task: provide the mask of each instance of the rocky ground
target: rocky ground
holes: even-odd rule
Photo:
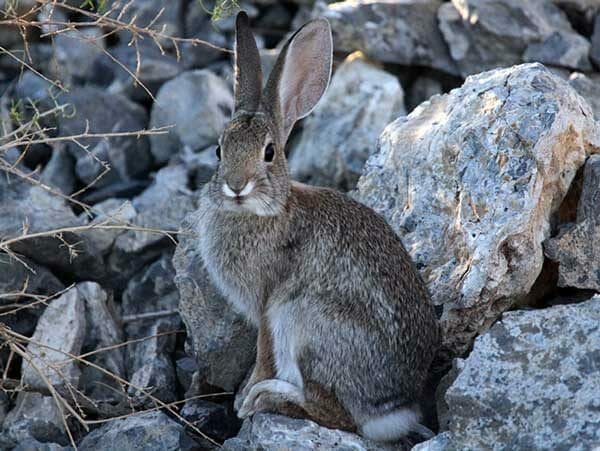
[[[195,214],[199,191],[215,169],[215,143],[233,108],[231,54],[186,40],[201,39],[232,49],[232,10],[213,23],[207,11],[214,3],[192,0],[62,1],[53,6],[28,0],[0,0],[0,424],[0,449],[31,450],[91,449],[138,450],[205,450],[221,445],[228,450],[331,449],[346,450],[409,449],[415,442],[383,446],[306,421],[262,414],[242,423],[234,416],[232,394],[253,365],[255,332],[232,310],[206,279],[198,250]],[[593,449],[600,446],[600,125],[600,2],[593,0],[356,0],[343,2],[244,0],[237,2],[251,16],[265,70],[272,66],[279,46],[288,33],[313,16],[327,17],[334,33],[335,68],[330,87],[316,110],[296,128],[288,147],[290,167],[295,179],[338,188],[381,213],[399,234],[430,289],[444,333],[444,347],[425,396],[426,423],[437,435],[414,450],[493,449]],[[168,133],[127,133],[168,126]],[[15,16],[38,26],[15,26]],[[83,14],[98,7],[104,19]],[[148,23],[159,35],[141,31]],[[141,28],[121,27],[133,20]]]

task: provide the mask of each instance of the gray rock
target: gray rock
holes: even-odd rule
[[[75,449],[70,446],[63,446],[56,443],[40,442],[34,439],[28,439],[19,443],[12,451],[71,451]]]
[[[159,333],[172,332],[181,329],[181,321],[178,314],[162,316],[158,318],[140,319],[134,320],[134,316],[176,310],[178,301],[178,293],[173,281],[175,272],[170,261],[170,255],[164,255],[131,279],[123,295],[123,302],[122,307],[124,318],[133,318],[128,320],[125,329],[128,340],[154,336]],[[175,348],[176,335],[172,333],[164,336],[150,338],[141,342],[129,344],[127,348],[129,373],[133,384],[141,388],[148,388],[154,395],[165,402],[174,401],[176,388],[176,378],[171,356]],[[130,389],[130,393],[143,396],[134,389]]]
[[[87,75],[88,79],[102,86],[107,86],[110,92],[121,94],[136,101],[145,102],[151,100],[150,95],[155,95],[162,84],[178,75],[183,69],[183,65],[173,56],[167,53],[162,53],[154,42],[143,41],[138,43],[137,48],[124,43],[111,49],[110,54],[132,73],[136,75],[137,79],[146,87],[150,94],[126,71],[105,54],[98,55],[91,69]],[[185,55],[185,49],[181,48],[183,58]]]
[[[587,67],[581,53],[584,43],[574,31],[564,14],[553,3],[540,1],[524,2],[517,0],[453,0],[452,3],[445,3],[439,8],[438,15],[441,30],[450,49],[451,56],[458,66],[462,75],[466,76],[499,67],[511,66],[522,62],[523,55],[529,45],[533,45],[531,53],[571,63],[579,63]],[[554,42],[550,39],[546,44],[540,44],[551,37],[556,32],[562,48],[551,48]],[[570,49],[574,43],[576,48]]]
[[[549,35],[542,41],[529,44],[523,56],[523,61],[540,62],[545,64],[581,70],[590,71],[592,68],[588,55],[590,50],[590,44],[588,40],[581,36],[572,32],[556,31]]]
[[[200,370],[200,383],[204,382],[231,392],[239,385],[254,362],[255,356],[256,331],[248,325],[241,315],[234,311],[211,283],[204,268],[197,245],[198,232],[195,228],[197,222],[196,212],[189,215],[182,224],[182,232],[179,236],[179,242],[173,260],[176,273],[175,282],[180,294],[179,309],[187,330],[187,339],[186,343],[187,353],[196,357]]]
[[[544,258],[541,242],[550,234],[550,216],[557,210],[585,156],[599,145],[598,129],[589,106],[566,82],[556,77],[540,64],[528,64],[506,69],[492,71],[469,77],[463,86],[447,95],[434,97],[407,116],[390,124],[380,136],[378,153],[369,159],[358,185],[357,198],[382,214],[400,236],[429,287],[434,303],[443,310],[441,321],[447,347],[456,352],[464,351],[477,333],[483,331],[506,309],[525,298],[541,270]]]
[[[590,57],[594,64],[598,67],[600,67],[600,14],[597,14],[594,22],[594,26],[593,33],[591,37],[591,44]]]
[[[353,189],[366,161],[374,149],[373,144],[386,125],[395,118],[406,113],[404,109],[404,93],[396,77],[362,59],[359,54],[352,54],[337,70],[325,95],[315,110],[305,121],[300,140],[294,148],[289,163],[292,175],[295,179],[308,182],[312,184],[335,187],[345,190]]]
[[[201,449],[198,443],[187,434],[183,426],[171,419],[164,412],[157,411],[127,417],[129,418],[112,421],[93,431],[84,438],[79,445],[79,451],[95,451],[99,449],[105,449],[108,443],[111,450],[146,451],[162,450],[167,451],[188,451]]]
[[[47,388],[45,379],[55,386],[65,386],[70,385],[77,387],[79,382],[80,370],[77,362],[69,358],[69,355],[79,355],[84,341],[86,325],[84,304],[78,289],[73,287],[58,298],[51,301],[40,318],[31,341],[26,348],[31,356],[31,361],[23,361],[22,368],[22,381],[32,387]]]
[[[559,263],[558,282],[558,287],[570,287],[600,291],[600,230],[600,155],[591,155],[587,161],[584,169],[583,186],[577,210],[577,223],[565,227],[557,236],[547,240],[544,244],[545,255],[552,260]]]
[[[194,151],[200,150],[216,142],[222,130],[229,119],[233,108],[233,98],[229,88],[225,82],[208,70],[197,70],[183,73],[163,85],[158,92],[151,114],[150,127],[157,127],[173,125],[168,134],[154,135],[150,137],[152,154],[157,162],[164,163],[173,155],[180,151],[183,146],[187,146]]]
[[[423,102],[429,100],[432,96],[443,93],[442,83],[437,79],[426,76],[421,76],[414,81],[408,90],[407,101],[407,110],[411,111]]]
[[[21,262],[14,259],[3,253],[0,257],[0,291],[4,296],[0,301],[0,306],[7,308],[11,303],[19,307],[11,307],[9,311],[19,309],[13,314],[2,316],[2,323],[17,333],[28,336],[32,335],[39,317],[45,309],[45,305],[33,299],[21,296],[8,297],[9,293],[20,293],[26,288],[26,293],[48,296],[53,295],[64,289],[63,283],[59,280],[47,269],[24,257],[20,257]],[[3,308],[1,312],[8,312]]]
[[[376,60],[407,65],[417,64],[441,70],[451,74],[457,74],[457,69],[449,54],[448,50],[437,24],[437,9],[443,4],[441,0],[372,1],[360,0],[339,2],[328,5],[318,1],[313,12],[313,17],[322,16],[329,20],[332,27],[335,50],[348,52],[360,50],[370,57]]]
[[[441,449],[593,449],[600,444],[600,400],[597,395],[600,390],[600,330],[598,326],[600,319],[600,295],[584,303],[554,307],[542,310],[509,312],[485,334],[478,338],[469,357],[460,363],[460,374],[445,395],[450,408],[449,432],[451,447]]]
[[[74,192],[76,183],[75,172],[75,161],[71,154],[68,152],[67,147],[64,143],[59,143],[52,147],[52,152],[51,157],[41,174],[40,181],[68,196]]]
[[[196,361],[193,357],[186,356],[178,359],[175,364],[177,379],[179,383],[186,393],[192,386],[194,375],[198,370],[198,365]]]
[[[88,128],[89,133],[99,134],[104,133],[140,131],[147,128],[147,115],[143,108],[121,95],[112,94],[93,86],[72,88],[68,93],[61,94],[58,99],[59,103],[68,105],[67,114],[57,117],[60,136],[79,135]],[[147,137],[126,136],[103,139],[99,138],[87,138],[78,140],[84,145],[89,146],[88,153],[73,143],[69,143],[69,151],[77,159],[76,172],[81,181],[87,184],[92,183],[106,169],[102,162],[110,165],[111,171],[95,183],[95,187],[100,187],[117,180],[129,180],[148,172],[151,162]]]
[[[100,28],[94,27],[77,27],[76,29],[63,32],[56,34],[53,39],[55,64],[50,65],[54,70],[52,74],[66,86],[71,86],[76,83],[83,83],[92,67],[97,56],[103,53],[105,46],[103,37],[104,33]],[[52,20],[61,20],[56,18]]]
[[[8,396],[5,392],[1,392],[0,395],[0,430],[1,430],[9,408],[10,404],[10,400]]]
[[[195,199],[188,187],[188,169],[182,165],[175,165],[163,168],[157,172],[153,183],[142,193],[131,201],[137,214],[131,219],[131,223],[142,228],[175,232],[185,216],[196,208]],[[129,230],[118,237],[115,244],[118,249],[126,253],[133,253],[141,251],[148,247],[166,239],[164,234],[149,231]]]
[[[595,117],[598,122],[600,119],[600,79],[597,75],[587,76],[581,73],[572,73],[569,78],[569,83],[591,106]]]
[[[127,226],[130,222],[138,214],[130,201],[122,199],[112,198],[94,205],[93,210],[95,217],[92,223],[107,226]],[[107,254],[111,249],[119,235],[125,233],[125,229],[115,228],[97,228],[90,236],[99,252],[103,255]]]
[[[576,28],[581,28],[585,31],[591,30],[595,17],[600,11],[600,3],[596,0],[552,0],[555,5],[565,11],[572,23],[576,22]]]
[[[120,320],[116,312],[112,297],[97,284],[93,282],[85,282],[77,285],[77,289],[85,305],[86,334],[82,349],[85,353],[120,344],[124,339],[120,324]],[[87,395],[94,399],[114,398],[116,393],[121,389],[121,385],[114,378],[91,366],[83,366],[80,385],[84,388]],[[87,360],[119,377],[126,377],[124,354],[124,347],[120,347],[90,355]]]
[[[411,451],[444,451],[452,449],[450,446],[451,442],[451,438],[449,432],[444,432],[440,434],[425,442],[420,443],[413,447]]]
[[[359,451],[384,450],[389,448],[368,441],[354,434],[322,427],[311,421],[290,418],[278,415],[264,414],[258,414],[245,421],[237,437],[226,441],[222,446],[222,451],[276,451],[284,449],[289,449],[297,451],[320,450]]]
[[[147,397],[144,391],[166,403],[175,401],[177,388],[175,371],[171,357],[174,350],[176,337],[175,332],[178,328],[173,326],[173,321],[163,318],[155,322],[153,326],[149,328],[149,338],[139,343],[136,343],[135,352],[128,351],[131,371],[129,394],[138,398],[149,405],[154,405],[152,399]]]
[[[61,413],[56,404],[56,401],[50,396],[44,396],[38,393],[32,393],[22,392],[17,395],[15,407],[9,413],[4,421],[2,433],[0,435],[12,441],[16,444],[33,439],[42,442],[51,442],[66,445],[69,443],[61,417]]]

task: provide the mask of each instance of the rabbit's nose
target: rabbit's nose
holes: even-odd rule
[[[223,193],[229,197],[240,197],[248,195],[253,190],[254,186],[254,182],[250,181],[242,183],[237,183],[225,182],[223,185]]]

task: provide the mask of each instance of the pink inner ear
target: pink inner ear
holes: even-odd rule
[[[291,127],[295,121],[308,115],[316,105],[327,87],[331,71],[332,50],[331,35],[326,22],[314,22],[306,25],[293,39],[288,48],[279,85],[280,99],[286,128]]]

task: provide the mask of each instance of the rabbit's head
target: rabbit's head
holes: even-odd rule
[[[236,19],[235,76],[235,109],[231,120],[222,134],[217,152],[220,163],[208,189],[210,199],[223,209],[263,216],[275,216],[283,211],[290,188],[290,180],[284,150],[287,139],[295,122],[311,112],[326,89],[331,75],[332,55],[332,38],[328,22],[320,19],[308,22],[289,39],[282,50],[263,89],[260,56],[245,13],[240,11]]]

